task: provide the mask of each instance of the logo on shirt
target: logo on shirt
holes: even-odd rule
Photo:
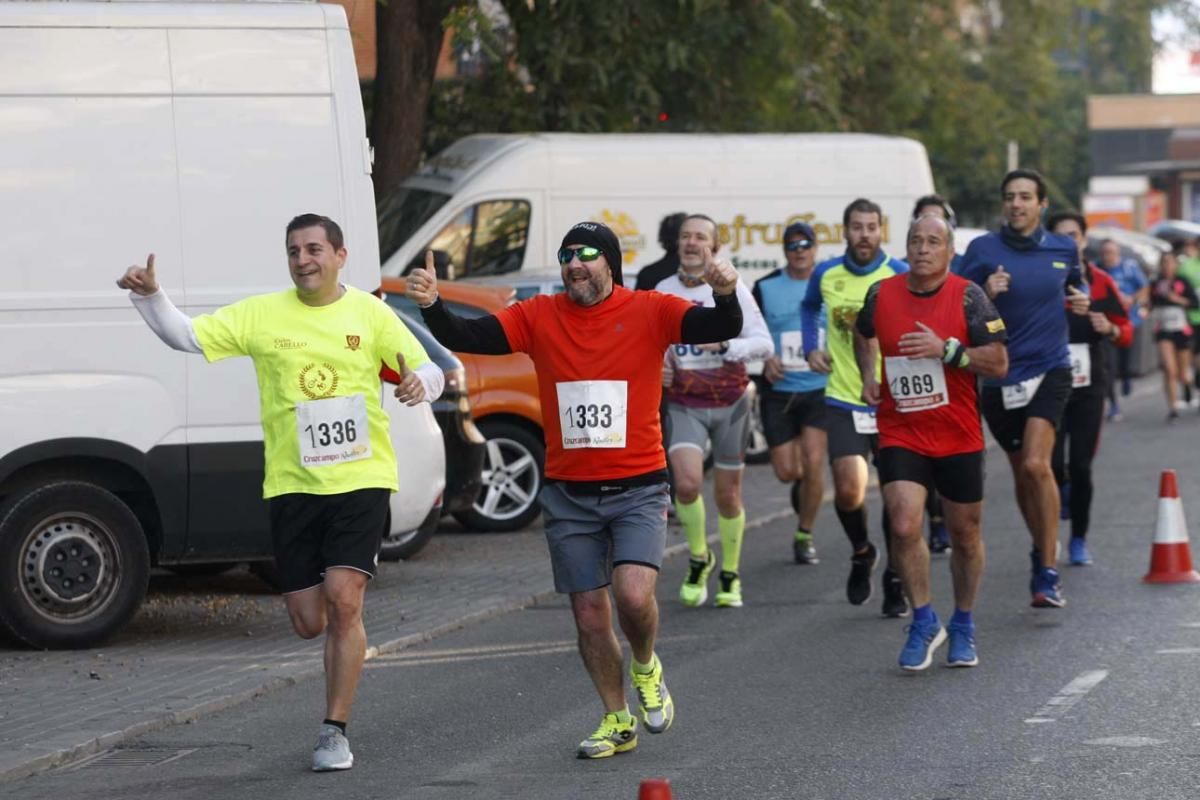
[[[307,342],[292,340],[285,337],[274,338],[273,347],[277,350],[293,350],[302,349],[307,347]]]
[[[1067,269],[1067,263],[1060,261],[1053,261],[1052,264],[1054,268],[1059,269]]]
[[[346,340],[346,346],[348,350],[355,351],[359,350],[361,342],[361,336],[348,334],[345,336]]]
[[[1005,329],[1005,325],[1002,319],[996,318],[998,319],[987,321],[986,326],[989,333],[996,333]]]
[[[851,332],[854,327],[859,309],[854,306],[840,306],[833,309],[829,319],[838,331],[845,333]]]
[[[299,373],[298,384],[301,392],[310,399],[314,400],[333,396],[338,386],[338,377],[336,369],[328,363],[317,364],[309,363]]]

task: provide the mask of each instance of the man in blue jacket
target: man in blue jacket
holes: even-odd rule
[[[1056,564],[1060,500],[1051,465],[1055,436],[1072,387],[1067,322],[1062,310],[1066,302],[1074,313],[1086,314],[1090,303],[1083,280],[1077,248],[1071,239],[1045,231],[1040,219],[1047,205],[1045,180],[1033,170],[1018,169],[1007,173],[1001,184],[1002,209],[1006,223],[998,233],[989,233],[974,240],[965,252],[962,275],[983,287],[1001,315],[1008,332],[1009,371],[1004,379],[985,379],[979,403],[990,430],[1008,456],[1015,480],[1016,498],[1031,535],[1032,605],[1036,607],[1061,607],[1065,604]]]

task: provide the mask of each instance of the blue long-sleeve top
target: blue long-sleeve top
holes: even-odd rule
[[[1009,371],[1004,379],[985,379],[985,385],[1000,386],[1017,384],[1058,367],[1069,368],[1068,327],[1063,311],[1068,285],[1086,291],[1075,242],[1068,237],[1050,233],[1040,226],[1028,237],[1021,236],[1006,226],[998,233],[989,233],[972,241],[963,257],[962,276],[982,286],[1001,265],[1011,276],[1009,288],[992,299],[1008,330]]]

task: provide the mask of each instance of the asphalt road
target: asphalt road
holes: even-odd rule
[[[760,525],[748,535],[742,570],[747,604],[743,609],[682,609],[675,598],[686,561],[668,561],[659,585],[662,622],[659,650],[678,711],[674,727],[660,736],[643,733],[636,751],[597,763],[574,759],[574,746],[599,722],[600,706],[575,650],[567,605],[559,599],[500,617],[368,663],[350,730],[357,765],[348,773],[314,775],[307,767],[324,689],[319,681],[305,682],[202,720],[146,736],[94,760],[5,785],[5,798],[168,797],[177,800],[208,798],[431,798],[634,798],[643,777],[667,777],[677,800],[775,798],[1193,798],[1200,794],[1200,586],[1149,586],[1140,582],[1149,562],[1160,469],[1176,468],[1187,512],[1200,521],[1200,418],[1192,411],[1177,426],[1164,426],[1161,398],[1147,394],[1125,402],[1126,421],[1105,430],[1091,538],[1097,566],[1063,569],[1068,607],[1057,611],[1028,606],[1028,538],[1014,504],[1007,464],[998,452],[990,452],[985,527],[989,563],[976,615],[981,665],[965,671],[935,667],[915,676],[895,668],[906,622],[880,618],[877,595],[864,607],[852,607],[843,599],[848,547],[828,505],[817,523],[821,564],[806,568],[790,563],[790,519]],[[748,513],[781,507],[785,497],[766,467],[748,473]],[[945,619],[952,607],[946,557],[934,557],[935,606]],[[878,499],[872,497],[872,529],[877,529]]]

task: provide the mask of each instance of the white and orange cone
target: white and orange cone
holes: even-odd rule
[[[1149,583],[1200,583],[1200,575],[1193,567],[1182,503],[1179,495],[1175,470],[1163,470],[1160,481],[1159,504],[1149,572],[1142,579]]]
[[[671,800],[672,794],[669,781],[664,778],[650,778],[644,780],[640,783],[638,795],[638,800]]]

